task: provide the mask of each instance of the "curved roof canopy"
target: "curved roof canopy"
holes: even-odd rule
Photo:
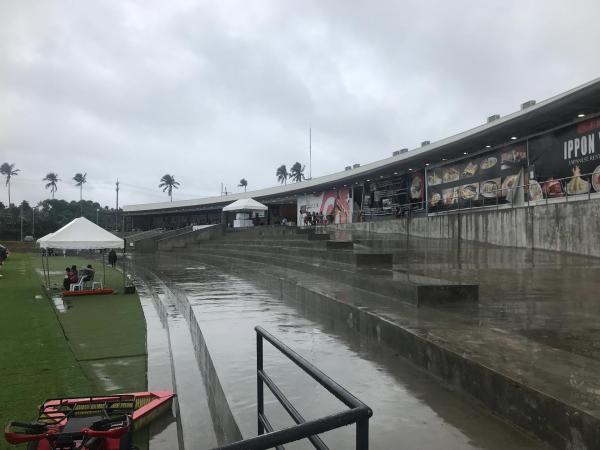
[[[223,207],[223,212],[234,211],[265,211],[269,208],[267,206],[251,198],[246,198],[244,199],[240,199],[235,201],[227,206]]]
[[[55,232],[47,235],[37,240],[37,244],[42,248],[69,249],[95,249],[118,248],[123,248],[124,244],[123,240],[90,221],[84,217],[80,217],[75,219]]]

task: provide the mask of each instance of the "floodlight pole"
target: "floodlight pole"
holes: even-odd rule
[[[312,131],[310,127],[309,128],[309,179],[312,179]]]

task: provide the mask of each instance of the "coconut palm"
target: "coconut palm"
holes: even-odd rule
[[[289,177],[295,181],[296,182],[301,182],[304,178],[305,180],[304,172],[305,166],[303,166],[298,162],[296,162],[291,168]]]
[[[247,180],[244,178],[243,177],[240,181],[240,185],[239,183],[238,187],[244,187],[245,193],[248,184]]]
[[[289,174],[287,170],[286,165],[281,165],[281,166],[277,168],[276,174],[277,178],[280,183],[287,184],[287,180],[289,176]]]
[[[158,186],[159,188],[163,188],[163,192],[167,191],[171,201],[172,203],[172,192],[174,188],[177,189],[180,184],[179,182],[175,181],[175,177],[172,175],[166,174],[161,178],[160,183]]]
[[[9,202],[8,201],[9,208],[11,203],[11,177],[18,175],[18,172],[20,172],[20,169],[14,169],[15,163],[11,164],[4,162],[0,167],[0,174],[6,176],[6,182],[5,184],[8,188],[8,196]]]
[[[77,172],[73,178],[73,180],[76,182],[75,185],[80,187],[80,202],[81,214],[83,217],[83,210],[82,193],[83,183],[84,185],[87,181],[86,176],[87,178],[87,173],[82,174]]]
[[[54,195],[57,190],[57,182],[60,181],[57,174],[53,172],[51,172],[46,174],[46,177],[41,181],[45,181],[49,182],[45,185],[46,190],[50,188],[52,195],[52,199],[54,199]]]
[[[74,184],[79,187],[80,187],[80,201],[82,201],[82,192],[83,184],[87,183],[87,173],[82,174],[77,172],[73,178],[73,179],[76,183]]]

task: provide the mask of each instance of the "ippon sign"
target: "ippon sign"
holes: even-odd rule
[[[577,137],[573,139],[570,139],[564,142],[563,147],[564,156],[564,160],[571,160],[574,158],[582,157],[595,153],[595,138],[597,134],[593,133],[586,136]],[[598,134],[600,135],[600,131]]]
[[[330,223],[343,224],[352,222],[353,203],[350,194],[350,188],[344,187],[339,189],[323,191],[313,194],[303,194],[297,196],[298,223],[302,225],[302,218],[304,214],[323,214],[324,218]]]
[[[600,119],[591,119],[575,125],[565,127],[529,140],[529,162],[535,169],[535,177],[530,182],[530,195],[535,199],[546,197],[560,197],[566,194],[570,195],[585,194],[593,191],[600,192],[600,149],[596,153],[596,144],[600,145]],[[538,192],[538,197],[534,196],[535,192]]]

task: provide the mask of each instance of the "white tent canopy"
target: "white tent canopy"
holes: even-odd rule
[[[67,249],[77,250],[86,249],[94,249],[123,248],[124,244],[123,240],[83,217],[80,217],[72,221],[57,231],[49,234],[37,240],[37,244],[42,248]]]
[[[233,211],[267,211],[268,207],[251,198],[246,198],[244,199],[240,199],[224,207],[223,210],[224,212]]]

